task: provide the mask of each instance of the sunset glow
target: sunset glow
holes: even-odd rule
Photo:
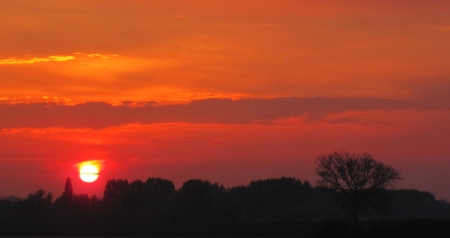
[[[450,180],[450,1],[386,1],[330,1],[283,0],[277,1],[211,1],[207,0],[169,1],[141,1],[49,0],[44,2],[29,0],[5,0],[0,2],[0,149],[0,196],[14,195],[24,197],[40,188],[60,197],[67,177],[72,177],[74,193],[103,195],[104,186],[109,179],[145,180],[150,177],[169,179],[179,188],[186,179],[199,178],[222,184],[226,187],[249,184],[252,180],[286,176],[292,176],[315,185],[314,161],[317,156],[343,150],[359,153],[368,152],[377,160],[393,165],[401,171],[404,179],[395,186],[430,191],[439,199],[450,199],[450,191],[446,182]]]

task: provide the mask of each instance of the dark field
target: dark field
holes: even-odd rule
[[[408,219],[404,220],[374,221],[363,221],[355,227],[352,222],[343,220],[288,222],[223,222],[219,223],[211,222],[155,223],[88,223],[28,222],[0,222],[0,235],[5,236],[98,236],[106,237],[123,236],[181,237],[179,236],[200,237],[322,237],[435,237],[450,237],[450,220],[438,219]]]

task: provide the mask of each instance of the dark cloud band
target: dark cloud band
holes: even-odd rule
[[[307,115],[310,120],[317,120],[331,113],[341,113],[349,111],[396,110],[412,109],[419,110],[449,110],[450,106],[432,101],[400,100],[373,98],[300,98],[290,97],[286,98],[229,100],[231,99],[210,99],[194,101],[188,104],[158,105],[153,102],[147,102],[138,107],[132,107],[125,103],[119,106],[114,106],[104,102],[92,102],[70,106],[54,103],[0,104],[0,129],[25,127],[38,128],[58,127],[71,128],[91,128],[98,129],[132,123],[148,124],[172,122],[199,123],[240,124],[263,123],[270,123],[276,119],[302,116]]]

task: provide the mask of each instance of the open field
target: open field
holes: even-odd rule
[[[164,237],[178,237],[182,236],[197,237],[286,237],[393,237],[410,237],[414,236],[433,237],[450,237],[450,220],[424,219],[409,219],[405,220],[371,221],[364,221],[355,227],[351,222],[342,220],[287,222],[227,222],[216,223],[212,222],[174,223],[56,223],[26,222],[0,222],[0,235],[5,236],[99,236],[105,237],[124,236],[128,237],[139,236]]]

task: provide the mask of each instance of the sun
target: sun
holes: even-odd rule
[[[79,172],[81,180],[85,181],[83,182],[89,182],[87,183],[93,182],[97,179],[99,175],[99,171],[97,167],[91,164],[86,164],[81,166],[80,165],[80,170]]]

